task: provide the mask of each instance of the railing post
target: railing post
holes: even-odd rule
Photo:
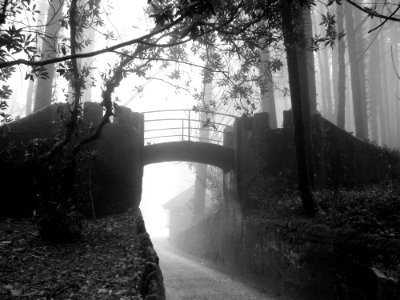
[[[188,109],[174,109],[172,110],[162,110],[145,112],[142,114],[163,112],[178,111],[184,114],[179,118],[170,118],[172,119],[164,118],[155,118],[157,117],[145,121],[147,122],[172,120],[174,122],[178,122],[178,120],[181,120],[181,138],[184,142],[186,133],[188,137],[187,141],[191,141],[192,137],[191,134],[192,128],[191,123],[191,119],[192,111]],[[208,136],[212,131],[211,127],[208,128],[203,128],[202,123],[206,121],[206,118],[201,119],[195,118],[194,120],[195,124],[194,141],[200,141],[202,140],[212,142],[221,143],[218,139],[219,133],[221,132],[217,126],[226,126],[224,120],[218,121],[213,121],[214,125],[212,127],[214,127],[215,131],[212,136]],[[179,132],[174,131],[172,135],[159,135],[147,138],[146,139],[168,138],[172,137],[177,138],[179,137]],[[215,113],[215,114],[234,118],[234,116],[222,113]],[[207,130],[208,131],[207,137],[200,137],[202,131],[203,132]],[[200,111],[194,111],[194,113],[202,113],[207,114],[207,111],[198,110]],[[175,124],[173,130],[179,131],[179,125]],[[151,129],[148,130],[153,132],[157,131],[157,128]],[[161,130],[166,130],[166,126],[158,129]],[[188,122],[186,131],[185,124],[186,120]],[[188,114],[185,118],[184,113],[187,112]],[[144,132],[148,133],[146,128],[145,128]],[[197,122],[201,125],[197,126]],[[117,117],[116,122],[119,121]]]
[[[182,118],[182,141],[184,141],[184,121]]]
[[[192,140],[191,139],[191,131],[190,116],[190,112],[191,112],[189,109],[188,120],[188,141]]]

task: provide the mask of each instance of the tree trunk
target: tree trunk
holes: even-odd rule
[[[304,32],[302,29],[302,21],[300,9],[297,9],[296,3],[289,4],[289,0],[281,1],[280,9],[282,20],[282,29],[286,50],[289,75],[289,82],[290,88],[294,127],[294,138],[297,164],[298,186],[304,209],[309,216],[314,216],[317,211],[317,207],[314,201],[310,186],[309,162],[308,159],[307,149],[312,149],[312,145],[305,145],[311,140],[310,136],[311,132],[306,130],[305,122],[310,122],[310,119],[304,119],[304,110],[308,108],[309,113],[309,106],[304,107],[304,103],[309,99],[304,97],[308,94],[304,92],[304,89],[308,90],[308,84],[302,86],[302,82],[301,78],[307,78],[307,76],[301,76],[300,69],[299,53],[301,52],[299,43],[296,40],[296,35],[299,36],[299,32]]]
[[[32,113],[33,99],[34,93],[36,86],[35,82],[31,80],[30,79],[28,86],[26,97],[26,101],[25,112],[26,116],[30,115]]]
[[[204,164],[196,163],[196,171],[195,186],[194,197],[193,216],[193,220],[195,220],[205,213],[205,209],[206,193],[207,169],[208,165]],[[204,105],[207,106],[212,100],[212,92],[213,88],[211,82],[204,82]],[[209,137],[209,132],[208,128],[202,129],[202,125],[200,125],[199,132],[199,136],[200,142],[206,142]],[[202,122],[207,122],[207,117],[205,113],[201,113],[200,116]]]
[[[314,54],[311,46],[313,36],[312,21],[311,14],[309,9],[303,9],[302,12],[303,28],[304,40],[305,44],[303,49],[307,58],[307,69],[308,91],[308,104],[311,114],[315,113],[317,110],[316,92],[315,71]]]
[[[332,72],[331,76],[332,82],[332,90],[333,94],[332,101],[332,121],[334,124],[337,120],[337,116],[338,98],[338,77],[337,75],[339,71],[339,65],[338,67],[339,62],[338,55],[338,47],[334,47],[336,48],[332,48],[331,52],[332,62],[331,64],[332,68]]]
[[[197,163],[195,166],[196,166],[196,176],[195,180],[193,209],[193,220],[196,220],[204,214],[205,210],[206,188],[207,173],[207,169],[208,165],[204,164]]]
[[[62,2],[59,0],[54,0],[50,2],[50,6],[48,10],[45,33],[46,40],[43,41],[42,48],[43,55],[42,60],[46,60],[56,56],[56,49],[53,48],[57,46],[57,39],[60,28],[60,24],[58,21],[62,15],[62,7],[64,2]],[[48,79],[37,78],[37,83],[36,94],[34,104],[34,111],[38,111],[38,110],[51,104],[52,96],[52,88],[53,82],[55,75],[55,64],[51,64],[43,67],[48,74]]]
[[[388,92],[386,88],[387,75],[385,65],[385,58],[384,60],[386,48],[385,43],[386,45],[386,39],[385,32],[386,31],[382,30],[379,37],[379,44],[378,42],[379,47],[380,67],[381,71],[377,74],[380,74],[379,78],[381,83],[380,96],[379,110],[380,114],[380,123],[381,139],[382,145],[388,145],[389,138],[388,134],[389,130],[388,125],[388,110],[387,106],[388,96]]]
[[[84,48],[83,52],[90,52],[94,50],[95,50],[96,31],[90,28],[88,28],[86,35],[85,33],[85,38],[89,39],[93,42],[91,44]],[[83,104],[85,102],[93,101],[92,96],[92,89],[93,89],[92,85],[87,82],[85,85],[85,89],[83,91],[82,100]],[[82,60],[85,64],[88,67],[92,67],[93,64],[96,59],[97,58],[87,58]]]
[[[378,103],[380,86],[380,77],[379,79],[380,73],[379,71],[380,67],[380,63],[378,39],[374,41],[371,41],[370,51],[369,72],[369,78],[370,100],[370,109],[371,113],[370,117],[371,131],[371,137],[373,141],[379,142],[378,125]],[[371,22],[371,24],[378,24],[375,22]],[[373,34],[372,38],[376,37]]]
[[[340,39],[337,44],[338,52],[338,78],[337,93],[338,97],[337,104],[337,126],[344,130],[345,128],[345,113],[346,95],[345,91],[346,87],[345,83],[346,81],[346,77],[345,54],[345,44],[343,39]],[[344,26],[343,22],[344,16],[344,4],[340,5],[337,5],[337,30],[340,35],[344,30]]]
[[[392,66],[391,62],[388,62],[388,57],[391,54],[387,53],[388,45],[386,39],[387,39],[386,32],[385,28],[381,32],[381,37],[379,45],[381,46],[380,53],[382,70],[381,74],[382,86],[382,102],[379,104],[382,109],[382,117],[381,121],[383,134],[382,133],[383,140],[383,144],[390,147],[390,120],[389,105],[389,101],[392,101],[390,94],[389,76],[388,75],[387,69]]]
[[[351,83],[353,103],[354,110],[355,128],[355,132],[357,137],[364,139],[368,139],[368,134],[366,126],[366,114],[365,99],[363,99],[363,94],[361,88],[360,78],[359,71],[360,70],[357,53],[356,39],[353,19],[352,8],[350,5],[343,3],[344,7],[346,24],[347,31],[348,47],[350,67],[351,77]]]
[[[358,9],[354,11],[354,24],[357,28],[356,41],[357,56],[358,66],[358,70],[360,86],[361,98],[362,112],[365,114],[363,120],[363,127],[365,128],[366,138],[368,139],[369,132],[368,131],[368,107],[367,103],[368,99],[367,87],[366,72],[366,58],[365,60],[366,55],[365,51],[366,47],[364,37],[366,33],[363,26],[364,22],[362,19],[362,12]]]
[[[33,109],[33,105],[35,101],[36,92],[37,86],[37,80],[34,81],[30,80],[28,86],[26,98],[25,112],[26,116],[30,115],[32,113]],[[47,8],[48,4],[47,1],[41,0],[39,2],[39,6],[38,6],[40,13],[39,13],[37,21],[35,25],[39,27],[39,26],[43,26],[46,20],[46,15],[44,12]],[[36,41],[36,46],[39,50],[42,46],[42,43],[40,39]],[[42,29],[40,33],[44,33]]]
[[[394,70],[392,71],[394,83],[394,103],[395,107],[394,112],[394,119],[395,123],[394,128],[394,132],[395,142],[394,147],[399,148],[400,146],[400,140],[395,138],[399,135],[400,121],[400,78],[397,76],[400,76],[400,72],[399,49],[399,36],[400,32],[398,26],[391,26],[391,42],[392,48],[391,55],[393,55],[393,60]]]
[[[330,71],[329,62],[329,54],[330,48],[326,48],[321,50],[322,64],[322,70],[321,74],[323,82],[323,90],[325,90],[327,110],[326,111],[327,119],[331,121],[333,120],[333,105],[331,89],[332,88],[331,83]]]
[[[322,115],[327,116],[327,113],[328,109],[326,92],[324,88],[324,79],[323,75],[324,69],[323,71],[322,55],[321,50],[317,52],[318,64],[319,75],[320,83],[320,111]]]
[[[268,112],[270,117],[270,128],[277,128],[276,106],[275,105],[274,91],[273,80],[270,65],[270,55],[268,49],[263,49],[259,51],[261,61],[259,82],[261,98],[261,112]]]

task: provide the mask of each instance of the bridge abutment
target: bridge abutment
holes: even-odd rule
[[[238,200],[243,210],[251,205],[248,195],[248,187],[258,174],[262,172],[265,166],[264,159],[262,152],[265,145],[264,140],[264,133],[270,129],[269,113],[265,112],[260,113],[256,113],[252,118],[246,117],[237,118],[234,125],[233,139],[235,158],[234,166],[235,164],[234,174],[238,196]]]
[[[126,211],[130,208],[137,208],[140,202],[142,185],[143,167],[143,115],[121,106],[117,112],[113,123],[105,125],[100,138],[84,147],[83,151],[94,155],[83,154],[77,175],[78,190],[83,193],[79,197],[83,200],[81,204],[86,215],[96,214],[96,216],[107,215]],[[66,105],[55,104],[44,108],[36,113],[0,128],[4,133],[0,139],[0,148],[5,149],[9,146],[23,152],[31,140],[37,139],[36,151],[39,151],[41,141],[51,146],[54,139],[64,128],[60,117],[69,115],[69,109]],[[35,206],[35,199],[36,191],[33,185],[33,176],[21,162],[23,158],[12,163],[5,161],[1,161],[0,176],[1,181],[4,186],[13,186],[17,183],[26,188],[20,189],[4,189],[0,209],[1,215],[11,215],[15,214],[30,216]],[[101,121],[103,110],[100,103],[84,103],[83,121],[79,134],[83,135],[87,134]]]

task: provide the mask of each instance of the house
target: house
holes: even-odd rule
[[[195,184],[177,195],[163,205],[163,209],[169,210],[168,216],[169,236],[171,237],[175,237],[181,232],[190,226],[193,221],[193,209],[195,190]],[[206,189],[205,199],[206,211],[211,205],[211,197],[210,192]]]
[[[194,192],[194,186],[191,187],[183,191],[167,202],[163,206],[164,209],[169,210],[168,216],[169,236],[171,237],[175,237],[182,231],[189,227],[191,223],[192,219],[192,212]]]

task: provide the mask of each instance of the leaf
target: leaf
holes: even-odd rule
[[[115,295],[118,295],[116,296],[126,293],[127,290],[120,290],[116,292]]]
[[[18,289],[12,289],[11,291],[11,295],[15,297],[20,296],[22,294],[22,290]]]
[[[30,297],[39,295],[43,293],[43,291],[41,291],[35,290],[35,291],[28,293],[26,293],[19,296],[21,297]]]
[[[0,243],[0,248],[2,246],[6,246],[12,243],[11,241],[3,241],[1,242]]]

